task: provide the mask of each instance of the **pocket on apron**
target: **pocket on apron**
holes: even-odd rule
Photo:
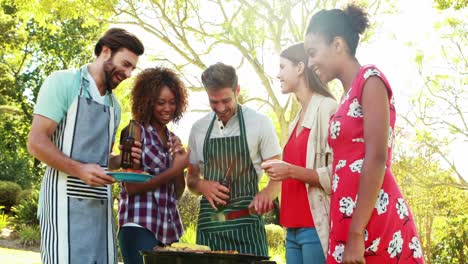
[[[108,217],[108,201],[104,199],[88,199],[68,197],[68,201],[69,215],[68,219],[69,225],[69,254],[70,264],[93,263],[99,264],[100,263],[109,263],[107,258],[108,246],[109,242],[107,238],[109,221]]]

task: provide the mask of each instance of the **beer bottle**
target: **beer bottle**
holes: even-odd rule
[[[123,141],[122,142],[122,150],[121,163],[121,167],[124,169],[133,169],[133,165],[132,150],[131,150],[134,145],[135,139],[134,130],[135,132],[135,121],[131,120],[129,124],[127,132]]]
[[[224,176],[224,178],[220,181],[219,182],[221,185],[229,189],[230,190],[231,179],[232,171],[232,165],[230,165]],[[230,200],[230,198],[224,201],[226,201],[226,204],[224,205],[219,204],[217,208],[218,208],[218,211],[224,211],[228,205]],[[231,195],[230,193],[229,195]]]

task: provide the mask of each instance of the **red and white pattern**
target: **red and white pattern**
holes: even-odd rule
[[[177,201],[174,183],[168,183],[153,191],[142,194],[134,195],[129,196],[122,186],[119,198],[119,228],[128,223],[134,223],[146,228],[155,234],[156,239],[165,245],[179,240],[183,233],[183,228],[179,212],[177,208]],[[150,126],[146,128],[140,125],[142,133],[142,142],[143,146],[142,163],[144,170],[156,177],[170,167],[170,154],[159,137],[156,129]],[[170,139],[173,133],[167,130],[167,137]]]
[[[327,263],[342,263],[343,254],[345,250],[349,228],[356,205],[359,180],[365,155],[365,149],[363,125],[362,92],[366,80],[372,76],[376,76],[384,82],[388,90],[389,99],[390,117],[388,147],[388,155],[383,183],[372,214],[364,233],[365,241],[365,253],[366,263],[424,263],[421,247],[412,215],[398,187],[390,168],[392,159],[393,131],[396,116],[393,96],[390,86],[384,75],[373,65],[363,66],[360,71],[335,114],[330,120],[329,139],[329,144],[333,148],[334,154],[332,189],[330,213],[330,233]]]

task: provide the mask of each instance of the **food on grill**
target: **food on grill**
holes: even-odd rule
[[[175,242],[170,245],[170,248],[180,249],[181,251],[188,250],[194,250],[209,251],[211,250],[210,247],[209,247],[205,245],[192,244],[188,243],[183,243]]]
[[[206,253],[221,254],[239,254],[238,251],[234,250],[226,250],[212,251],[209,246],[195,244],[175,242],[176,243],[172,243],[170,246],[162,247],[157,246],[153,249],[156,251],[167,251],[186,252]]]

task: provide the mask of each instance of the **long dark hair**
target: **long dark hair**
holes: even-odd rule
[[[304,63],[304,75],[306,79],[309,88],[314,92],[334,99],[334,96],[330,92],[326,86],[322,83],[320,79],[315,72],[315,71],[308,67],[308,57],[305,51],[304,43],[299,43],[291,46],[287,48],[280,53],[280,56],[290,61],[296,65],[300,63]]]

